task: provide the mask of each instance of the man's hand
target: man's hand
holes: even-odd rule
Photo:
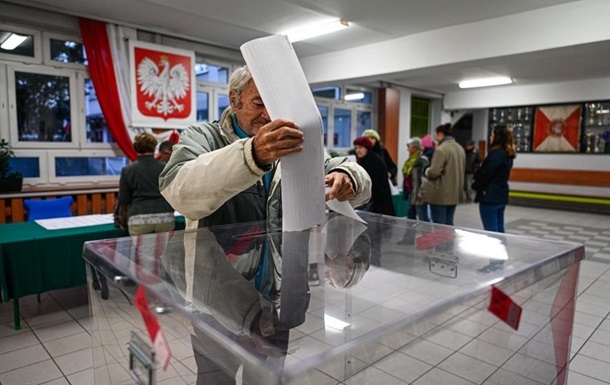
[[[253,139],[253,143],[254,159],[259,167],[264,167],[271,164],[283,156],[299,152],[303,149],[302,144],[304,140],[303,134],[295,123],[291,121],[282,119],[277,119],[260,128],[260,129]]]
[[[332,172],[325,176],[325,184],[331,186],[330,191],[326,194],[325,199],[328,201],[336,198],[339,201],[346,201],[356,196],[350,177],[346,174],[342,172]]]

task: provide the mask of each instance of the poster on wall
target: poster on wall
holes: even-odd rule
[[[536,108],[534,131],[534,145],[533,147],[535,152],[577,152],[579,147],[578,143],[580,136],[581,110],[581,105],[562,105],[560,106],[549,106]]]
[[[137,127],[164,128],[169,129],[184,128],[196,122],[196,91],[194,69],[195,57],[193,51],[182,50],[144,42],[130,40],[130,77],[132,113],[132,126]]]

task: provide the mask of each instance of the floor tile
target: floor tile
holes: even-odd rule
[[[57,357],[80,350],[91,347],[91,337],[87,332],[83,332],[78,334],[55,340],[44,343],[45,348],[48,350],[52,357]]]
[[[46,360],[41,362],[24,367],[15,370],[0,374],[0,383],[3,385],[41,384],[53,380],[58,379],[63,377],[61,372],[54,362],[51,360]]]
[[[39,362],[47,360],[51,358],[44,348],[40,345],[33,345],[25,348],[5,353],[0,356],[0,373],[2,373],[20,368]]]
[[[65,376],[76,373],[84,370],[93,367],[92,354],[92,349],[88,348],[61,356],[54,358],[57,364]]]

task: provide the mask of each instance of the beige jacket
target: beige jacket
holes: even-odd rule
[[[435,150],[430,167],[426,171],[426,176],[429,180],[425,183],[424,190],[424,201],[430,204],[450,206],[458,204],[463,190],[465,169],[465,150],[451,137],[447,137]]]

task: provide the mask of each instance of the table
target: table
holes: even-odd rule
[[[82,256],[83,243],[87,241],[119,237],[123,236],[122,232],[112,224],[108,224],[57,230],[47,230],[34,222],[20,222],[0,225],[0,298],[6,302],[13,300],[15,329],[20,330],[19,298],[52,290],[69,288],[86,284],[85,266]],[[184,217],[177,217],[177,229],[184,229]]]
[[[386,368],[409,384],[422,375],[422,383],[457,383],[438,379],[451,375],[482,384],[566,384],[568,370],[579,264],[584,257],[584,245],[455,227],[360,212],[367,225],[330,213],[323,227],[300,232],[282,232],[276,223],[255,222],[175,232],[170,238],[151,235],[87,242],[83,250],[85,260],[108,280],[110,296],[103,300],[95,290],[89,291],[92,318],[91,336],[94,353],[94,383],[117,385],[132,382],[128,363],[136,363],[133,368],[148,368],[148,378],[174,376],[179,383],[234,383],[236,374],[240,372],[244,383],[259,385],[372,384],[385,383],[378,368]],[[172,352],[166,373],[155,361],[150,334],[153,317],[157,320]],[[446,357],[443,364],[431,357],[429,345]],[[405,353],[427,363],[408,364]],[[147,312],[143,318],[134,304]],[[311,279],[315,267],[320,279]],[[87,268],[89,288],[93,281]]]

